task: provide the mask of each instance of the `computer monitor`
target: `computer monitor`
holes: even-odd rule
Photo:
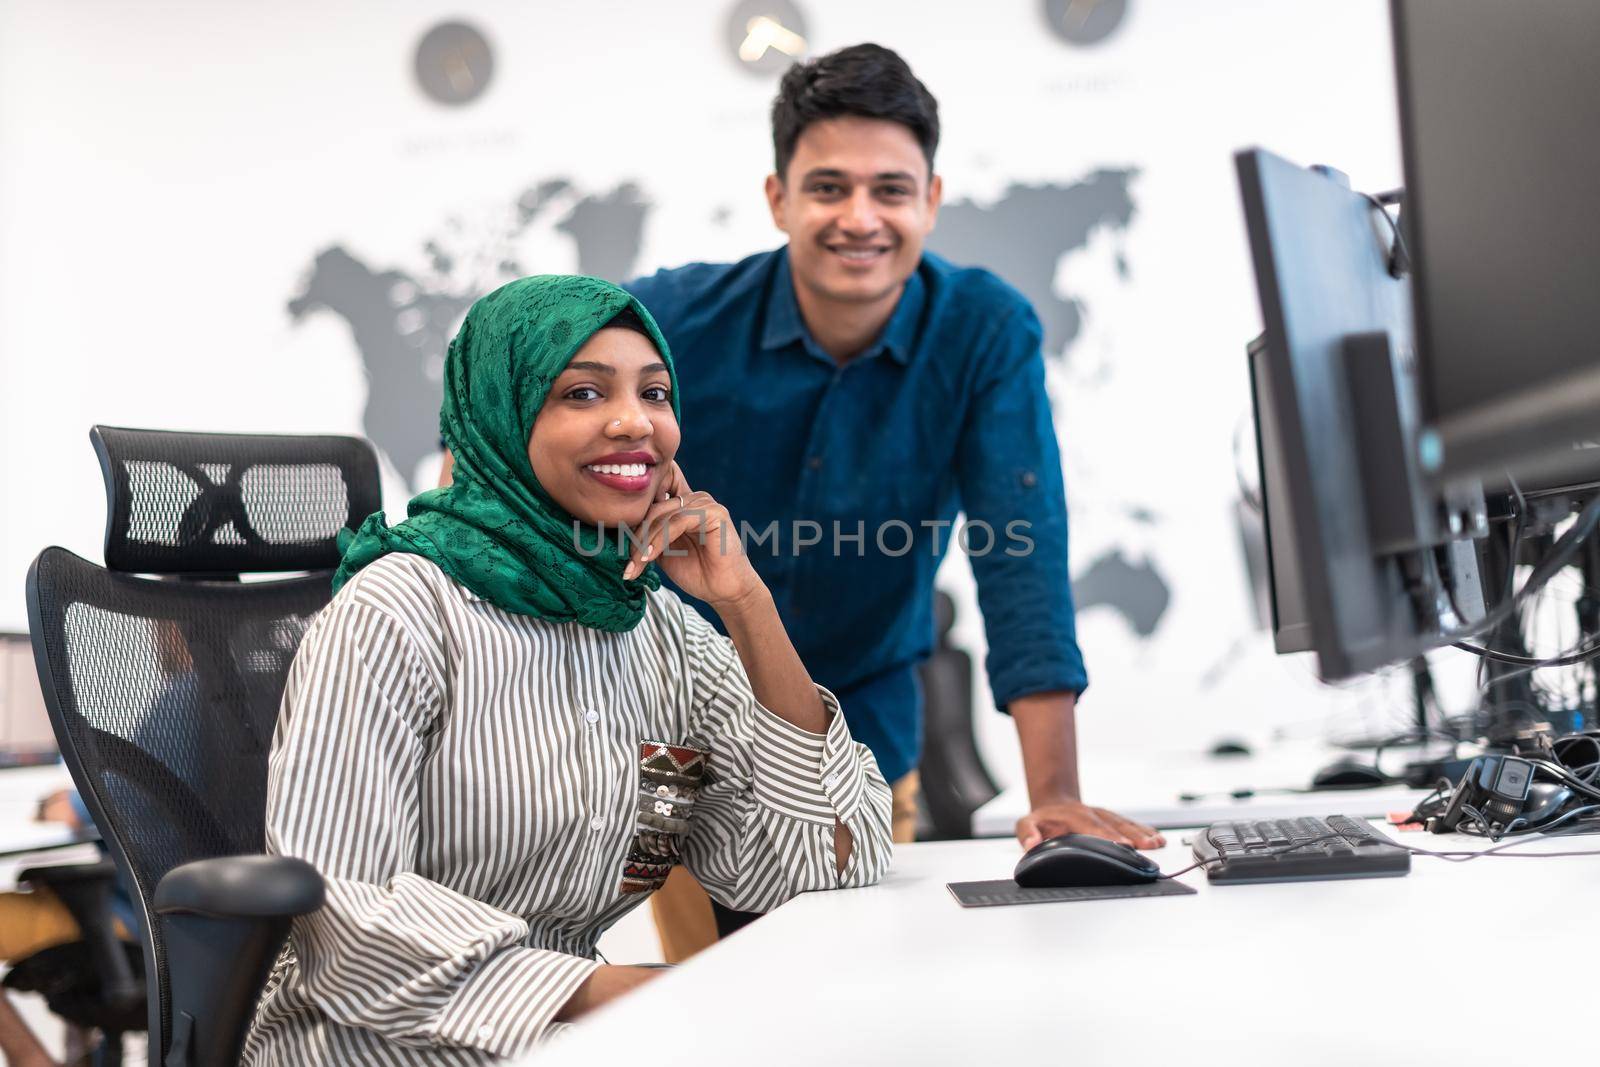
[[[1265,335],[1256,338],[1247,346],[1259,472],[1259,494],[1270,624],[1276,653],[1285,654],[1314,650],[1309,619],[1305,608],[1302,578],[1295,561],[1294,547],[1296,540],[1292,513],[1288,505],[1288,489],[1274,397],[1273,368],[1267,356]]]
[[[0,633],[0,767],[48,761],[54,757],[58,749],[37,675],[30,639],[27,634]]]
[[[1305,169],[1256,149],[1236,156],[1265,329],[1250,358],[1273,588],[1275,640],[1280,651],[1315,650],[1320,677],[1335,681],[1413,657],[1448,640],[1456,627],[1484,616],[1474,539],[1488,533],[1483,496],[1475,487],[1435,490],[1415,464],[1418,425],[1410,356],[1411,316],[1408,285],[1389,271],[1394,238],[1389,217],[1335,174]]]
[[[1588,0],[1394,0],[1391,8],[1405,177],[1403,223],[1413,267],[1419,403],[1427,430],[1419,439],[1425,468],[1433,477],[1480,476],[1493,487],[1509,468],[1529,490],[1600,482],[1600,104],[1600,3]]]

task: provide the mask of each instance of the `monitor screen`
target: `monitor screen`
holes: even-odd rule
[[[37,674],[30,640],[27,634],[0,633],[0,755],[24,756],[31,753],[47,753],[56,751],[56,744]]]
[[[1419,400],[1431,443],[1427,462],[1441,474],[1478,475],[1497,483],[1506,469],[1529,476],[1524,488],[1600,481],[1600,265],[1600,3],[1589,0],[1393,0],[1392,13],[1405,177],[1403,220],[1413,269]]]

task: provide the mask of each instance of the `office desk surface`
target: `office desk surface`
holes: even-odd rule
[[[945,882],[1008,877],[1020,851],[1013,840],[902,845],[890,876],[874,888],[806,894],[583,1023],[527,1062],[551,1066],[646,1061],[658,1064],[1126,1064],[1197,1062],[1235,1065],[1440,1064],[1550,1062],[1557,1051],[1593,1050],[1586,1017],[1562,1021],[1569,1012],[1587,1013],[1600,885],[1600,856],[1543,859],[1489,857],[1462,864],[1418,856],[1406,878],[1214,887],[1197,871],[1181,879],[1200,891],[1193,896],[960,909]],[[1421,847],[1483,848],[1475,839],[1410,833],[1403,840]],[[1536,842],[1525,851],[1600,850],[1600,836]],[[1156,857],[1168,872],[1188,864],[1189,851],[1177,835]],[[1242,1042],[1225,1052],[1223,1034]]]
[[[1305,787],[1317,770],[1346,755],[1370,762],[1372,751],[1349,751],[1318,742],[1288,742],[1265,747],[1250,756],[1214,757],[1204,752],[1131,749],[1085,753],[1080,760],[1083,800],[1162,829],[1201,826],[1228,819],[1281,818],[1341,813],[1364,818],[1380,818],[1392,811],[1410,810],[1428,793],[1401,785],[1357,790],[1308,793],[1273,792],[1277,789]],[[973,833],[977,837],[1010,836],[1017,820],[1028,811],[1026,788],[1018,784],[1005,790],[973,814]],[[1395,774],[1417,750],[1396,748],[1383,753],[1383,768]],[[1261,791],[1247,800],[1236,800],[1223,794],[1243,788]],[[1205,794],[1199,801],[1180,801],[1180,793]]]
[[[48,766],[0,769],[0,892],[15,888],[17,874],[23,867],[62,862],[80,862],[97,855],[92,845],[82,845],[84,837],[62,825],[35,821],[39,799],[52,792],[72,786],[70,776],[63,765],[53,764]]]

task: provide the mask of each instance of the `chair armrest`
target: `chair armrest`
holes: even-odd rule
[[[193,915],[225,919],[257,919],[290,918],[316,911],[323,903],[325,888],[323,879],[310,864],[287,856],[249,855],[216,858],[192,862],[172,869],[158,884],[151,903],[160,915]]]
[[[111,860],[101,860],[91,863],[48,865],[26,868],[18,874],[18,881],[54,888],[59,886],[92,882],[103,882],[110,884],[116,876],[116,866]]]
[[[291,919],[320,909],[325,895],[324,881],[312,866],[295,858],[249,854],[200,860],[174,868],[157,885],[151,904],[163,934],[169,985],[165,1019],[152,1018],[152,1035],[163,1033],[167,1039],[158,1056],[150,1059],[167,1067],[199,1067],[237,1063],[260,991],[289,934]]]

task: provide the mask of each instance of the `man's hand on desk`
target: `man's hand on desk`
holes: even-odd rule
[[[1108,810],[1089,806],[1078,801],[1064,800],[1038,806],[1016,823],[1016,834],[1023,848],[1029,849],[1046,839],[1068,833],[1080,833],[1104,838],[1141,849],[1152,849],[1164,846],[1165,838],[1153,828],[1126,818]]]
[[[1007,705],[1019,734],[1028,791],[1034,809],[1016,823],[1016,835],[1025,850],[1046,839],[1068,833],[1088,834],[1139,848],[1161,848],[1166,842],[1156,830],[1105,809],[1088,806],[1077,799],[1079,793],[1075,722],[1076,694],[1068,691],[1048,691],[1016,698]]]

